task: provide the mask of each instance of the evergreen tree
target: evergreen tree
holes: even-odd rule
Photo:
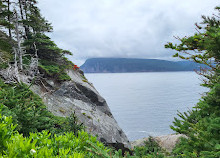
[[[13,12],[10,9],[10,4],[11,6],[10,0],[0,0],[0,26],[4,27],[4,28],[8,29],[10,39],[11,37],[12,39],[12,36],[11,29],[15,27],[14,26],[11,21],[11,17],[13,16]]]
[[[52,31],[52,27],[50,23],[43,17],[41,16],[39,8],[36,6],[37,2],[38,1],[32,0],[26,0],[24,8],[25,8],[26,19],[25,19],[22,21],[26,29],[27,27],[28,29],[26,42],[26,46],[30,49],[28,49],[29,53],[31,53],[35,55],[35,57],[38,57],[38,48],[39,46],[37,42],[39,41],[43,41],[43,39],[41,39],[40,35],[43,35],[44,32],[48,32]]]
[[[181,43],[177,44],[168,43],[165,47],[173,49],[179,52],[174,55],[174,57],[180,57],[181,59],[192,60],[198,63],[201,63],[209,66],[211,68],[201,70],[200,74],[205,78],[203,86],[209,87],[210,90],[191,111],[186,112],[178,114],[180,118],[175,118],[174,125],[170,127],[175,131],[179,133],[185,134],[188,138],[183,138],[179,145],[178,145],[174,151],[177,157],[187,157],[220,158],[220,68],[219,64],[220,60],[220,7],[216,7],[218,14],[211,17],[202,16],[203,21],[200,25],[196,24],[197,34],[196,32],[193,36],[181,38],[177,37]]]
[[[19,5],[20,15],[22,23],[23,23],[23,22],[26,18],[26,17],[25,14],[26,16],[25,12],[26,14],[25,8],[26,4],[25,6],[26,2],[26,0],[19,0],[18,3]],[[26,39],[29,31],[26,25],[23,24],[23,26],[25,30],[25,37]]]
[[[10,0],[0,0],[0,25],[5,28],[9,29],[9,33],[13,38],[17,42],[13,42],[12,47],[13,47],[14,61],[15,64],[11,67],[15,70],[10,70],[17,72],[12,74],[17,74],[21,70],[26,72],[30,76],[34,76],[38,74],[39,70],[39,64],[44,63],[44,68],[46,64],[46,66],[55,65],[59,70],[52,73],[56,75],[54,76],[58,76],[59,80],[70,80],[70,78],[65,74],[62,76],[56,74],[69,66],[70,66],[71,68],[72,64],[64,58],[65,53],[66,54],[72,55],[71,52],[58,48],[56,44],[47,36],[44,34],[47,32],[51,32],[53,28],[49,22],[42,16],[38,7],[37,6],[37,0],[17,0],[13,1],[13,7],[9,5],[11,5]],[[47,70],[43,70],[43,72],[47,72]],[[11,8],[14,8],[12,12]],[[25,69],[24,71],[23,66]]]
[[[32,0],[27,0],[25,4],[26,19],[24,20],[24,24],[30,28],[32,29],[32,33],[34,34],[39,33],[50,32],[52,31],[52,27],[50,23],[40,14],[40,11],[38,7],[36,6],[37,2],[38,1]]]

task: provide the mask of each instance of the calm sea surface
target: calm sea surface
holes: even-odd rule
[[[164,135],[174,133],[169,127],[177,114],[177,110],[182,112],[192,108],[199,100],[204,92],[209,90],[200,86],[201,81],[195,72],[149,72],[147,73],[101,73],[85,74],[88,80],[93,83],[93,84],[99,92],[106,100],[113,114],[119,125],[124,130],[130,141],[134,140],[149,136],[149,135],[154,136]]]

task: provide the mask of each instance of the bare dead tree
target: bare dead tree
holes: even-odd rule
[[[11,5],[10,0],[7,0],[7,6],[8,12],[10,12],[10,3]],[[9,37],[12,38],[12,36],[11,27],[8,28],[9,33]],[[9,22],[11,22],[11,19],[9,13],[8,16],[7,17]]]
[[[17,60],[18,49],[14,48],[13,47],[14,55],[14,70],[13,68],[11,74],[12,72],[12,79],[14,79],[18,81],[20,84],[20,79],[19,75],[18,64],[16,58]]]
[[[31,61],[29,67],[29,72],[28,70],[29,73],[28,74],[33,77],[34,75],[35,77],[38,73],[38,58],[34,57],[31,57]]]
[[[39,61],[38,56],[38,50],[34,41],[33,45],[35,53],[35,55],[31,57],[31,61],[29,67],[29,75],[32,76],[32,77],[37,75],[38,73],[38,59]]]
[[[21,82],[19,72],[17,64],[18,65],[16,58],[17,60],[17,50],[14,46],[13,48],[14,58],[14,62],[7,65],[9,66],[5,69],[0,70],[0,75],[5,79],[6,83],[19,83]]]
[[[22,49],[21,45],[22,39],[20,37],[20,32],[21,32],[19,28],[18,15],[16,10],[14,8],[14,17],[15,29],[14,29],[17,42],[17,48],[16,52],[19,60],[19,62],[18,66],[19,70],[23,70],[23,57],[24,51]]]

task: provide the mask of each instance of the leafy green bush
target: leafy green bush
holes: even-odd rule
[[[0,112],[0,134],[1,138],[0,145],[0,153],[2,153],[6,148],[7,143],[10,139],[14,132],[14,129],[17,127],[12,124],[12,120],[11,117],[2,116]]]
[[[122,156],[121,151],[113,153],[111,149],[107,148],[94,137],[83,131],[80,131],[76,137],[73,132],[69,132],[65,133],[62,135],[53,135],[47,131],[43,131],[39,133],[30,133],[30,136],[24,137],[16,131],[15,132],[15,127],[12,123],[12,118],[1,115],[1,107],[0,110],[0,134],[1,138],[0,147],[0,157],[9,158],[33,158],[31,157],[38,158],[56,158],[60,157],[75,158],[98,158],[102,157],[103,158],[121,158]]]
[[[98,142],[96,138],[91,136],[85,132],[81,131],[76,137],[73,133],[66,133],[63,135],[52,135],[47,131],[43,131],[40,133],[30,133],[30,137],[24,137],[20,134],[18,132],[14,131],[15,127],[12,123],[12,119],[10,117],[2,116],[0,113],[0,132],[1,136],[0,149],[0,157],[15,158],[27,157],[33,158],[31,157],[39,158],[68,157],[68,158],[75,157],[73,158],[91,157],[98,158],[98,156],[94,155],[87,150],[91,146],[88,142],[95,143],[100,149],[104,151],[109,151],[102,143]]]

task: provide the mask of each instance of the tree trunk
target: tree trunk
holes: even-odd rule
[[[24,4],[25,14],[26,21],[27,19],[27,0],[24,0]]]
[[[8,29],[9,33],[9,36],[12,40],[12,35],[10,25]],[[10,12],[10,0],[7,1],[8,5],[8,12]],[[10,15],[8,13],[8,18],[9,24],[11,22]]]
[[[17,54],[19,59],[19,63],[18,68],[21,70],[23,70],[23,51],[21,47],[21,40],[19,32],[19,28],[18,17],[16,10],[15,13],[15,33],[17,41],[17,45],[18,49],[17,50]]]
[[[22,5],[22,0],[19,0],[19,4],[20,12],[22,20],[24,20],[24,17]]]
[[[38,52],[36,45],[34,41],[33,45],[35,53],[35,56],[31,58],[31,61],[29,71],[29,75],[32,76],[32,77],[37,75],[38,71],[38,55],[37,50]]]
[[[9,81],[15,81],[19,83],[20,83],[20,78],[18,68],[17,62],[16,57],[17,59],[17,54],[18,54],[16,49],[17,48],[13,47],[14,55],[14,66],[12,66],[12,67],[8,69],[8,75]]]
[[[24,15],[23,8],[23,1],[25,4],[24,5],[26,5],[26,1],[20,0],[19,1],[19,5],[21,17],[22,20],[24,20]],[[25,31],[25,38],[27,38],[28,32],[28,28],[23,24]],[[26,14],[26,11],[25,12]]]

